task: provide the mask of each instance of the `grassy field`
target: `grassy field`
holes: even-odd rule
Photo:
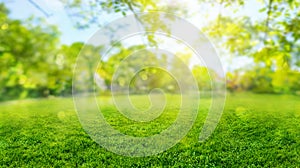
[[[221,121],[212,136],[204,142],[198,142],[199,134],[202,127],[206,112],[210,104],[210,99],[204,99],[200,107],[200,113],[194,125],[186,137],[182,139],[179,143],[170,149],[156,156],[136,158],[126,157],[114,154],[101,147],[86,134],[78,120],[71,98],[59,98],[32,100],[14,101],[0,103],[0,166],[23,167],[73,167],[77,166],[84,167],[300,167],[300,97],[289,95],[259,95],[247,93],[228,95],[225,108]],[[176,117],[176,98],[174,98],[173,105],[167,107],[166,113],[148,125],[144,123],[134,123],[119,114],[108,99],[101,101],[105,106],[103,112],[109,123],[121,131],[130,135],[139,136],[149,136],[164,130]]]

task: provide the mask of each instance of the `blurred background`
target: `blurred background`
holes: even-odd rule
[[[176,0],[161,1],[157,0],[135,0],[131,1],[125,0],[26,0],[22,1],[12,0],[0,0],[0,100],[21,99],[31,97],[68,96],[72,95],[72,85],[73,71],[77,56],[88,39],[92,36],[95,31],[116,19],[126,15],[135,14],[137,22],[143,23],[137,14],[141,12],[156,11],[169,12],[181,17],[193,24],[207,36],[216,48],[226,72],[226,86],[229,92],[246,92],[284,94],[300,94],[300,1],[268,0],[254,0],[250,1],[236,0],[219,0],[215,1],[203,0],[195,0],[187,2]],[[159,36],[144,35],[137,44],[119,43],[114,46],[114,50],[108,59],[98,60],[101,67],[97,69],[86,69],[86,78],[94,79],[101,91],[109,92],[112,81],[112,77],[116,69],[116,64],[126,58],[131,51],[148,47],[158,47]],[[150,68],[139,72],[134,85],[142,93],[156,87],[161,87],[172,94],[178,90],[176,83],[167,73],[160,72],[161,77],[155,77],[156,70]],[[197,81],[200,90],[211,91],[211,78],[223,78],[209,67],[199,64],[190,67],[192,73]],[[178,73],[185,73],[177,69],[178,59],[170,60],[165,56],[157,56],[153,53],[148,53],[149,57],[147,61],[152,63],[169,64],[171,72]],[[101,46],[86,45],[84,52],[87,64],[91,64],[96,61],[104,50]],[[182,62],[191,66],[193,62],[193,54],[185,48],[174,52]],[[129,85],[124,83],[130,62],[127,67],[123,67],[124,76],[117,79],[118,85]],[[130,63],[137,64],[146,61],[141,59],[135,59]],[[93,82],[87,84],[93,87]],[[151,22],[151,20],[144,20],[144,22]]]

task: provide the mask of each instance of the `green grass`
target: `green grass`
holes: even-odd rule
[[[246,93],[227,96],[226,106],[221,120],[212,136],[203,143],[198,142],[199,135],[204,121],[206,112],[210,104],[210,99],[204,99],[200,107],[200,113],[194,125],[186,137],[181,140],[177,145],[162,153],[151,157],[132,158],[114,154],[101,147],[86,134],[78,120],[71,98],[61,98],[15,101],[4,102],[0,104],[0,166],[23,167],[73,167],[77,166],[88,167],[187,167],[300,167],[300,97],[289,95],[259,95]],[[171,97],[172,101],[166,109],[165,113],[150,123],[140,123],[131,121],[119,114],[108,97],[101,100],[104,115],[109,123],[115,128],[127,134],[135,136],[147,136],[158,133],[168,127],[175,119],[177,115],[178,105],[176,97]],[[147,101],[141,101],[147,105]],[[141,100],[141,96],[136,99]]]

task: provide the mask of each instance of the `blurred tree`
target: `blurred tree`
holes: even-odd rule
[[[97,74],[97,68],[101,62],[101,53],[103,49],[103,46],[95,46],[90,44],[86,44],[84,45],[79,43],[78,46],[74,46],[76,47],[80,47],[81,49],[79,55],[77,59],[74,71],[76,71],[76,74],[81,74],[78,76],[73,76],[73,80],[79,80],[85,83],[84,84],[83,86],[76,85],[77,91],[81,91],[92,92],[94,91],[95,75]],[[71,51],[75,52],[74,51],[73,48]]]
[[[104,49],[100,46],[85,45],[81,43],[75,43],[69,46],[65,45],[59,46],[59,33],[56,27],[46,24],[43,20],[32,17],[23,22],[9,18],[7,8],[1,3],[0,5],[0,99],[31,97],[54,95],[66,95],[71,94],[72,84],[72,73],[77,54],[81,51],[83,64],[77,69],[84,72],[82,78],[86,78],[90,83],[85,84],[92,89],[96,70],[98,75],[103,81],[106,90],[110,90],[114,73],[120,67],[115,83],[121,86],[129,85],[132,89],[148,91],[152,88],[161,87],[173,93],[180,89],[172,75],[179,77],[189,87],[191,79],[186,79],[187,70],[191,69],[200,89],[210,90],[209,72],[214,75],[208,68],[198,66],[190,67],[190,56],[187,52],[176,53],[177,59],[172,59],[166,55],[162,56],[149,52],[143,57],[133,57],[124,64],[117,66],[129,55],[135,51],[145,49],[147,44],[127,47],[118,44],[110,58],[100,60],[100,52]],[[265,18],[254,20],[246,16],[238,18],[234,16],[223,16],[220,11],[218,18],[205,29],[209,36],[217,41],[234,56],[247,56],[253,59],[255,65],[248,69],[243,68],[236,71],[228,73],[228,90],[252,90],[256,92],[293,93],[300,90],[300,30],[300,2],[296,1],[270,0],[266,1],[257,0],[263,5],[259,13],[265,13]],[[182,10],[177,7],[159,6],[160,1],[156,0],[147,1],[141,0],[130,1],[126,0],[91,1],[73,0],[61,0],[77,19],[79,28],[84,28],[92,24],[99,23],[94,19],[100,15],[96,12],[117,13],[125,15],[133,13],[138,21],[143,24],[145,30],[151,30],[168,29],[167,25],[160,22],[159,15],[152,15],[152,17],[139,17],[137,13],[145,11],[160,10],[169,10],[176,13]],[[217,2],[203,0],[199,3],[218,3],[224,8],[242,10],[245,1],[224,0]],[[156,68],[146,68],[135,74],[134,68],[142,64],[149,65],[164,65],[171,74]],[[155,44],[155,34],[147,34],[149,44]],[[95,68],[99,62],[99,67]]]
[[[60,0],[64,6],[64,8],[70,18],[73,22],[75,27],[79,29],[83,29],[95,26],[107,26],[106,18],[110,19],[109,16],[119,16],[132,15],[136,18],[136,23],[129,23],[132,24],[136,24],[147,32],[143,34],[143,41],[145,45],[156,46],[157,40],[153,32],[157,31],[161,29],[165,30],[165,32],[170,33],[168,26],[170,26],[165,24],[161,15],[158,11],[165,11],[169,13],[173,13],[182,16],[188,16],[190,11],[185,8],[181,8],[186,3],[178,1],[174,2],[178,5],[171,4],[170,2],[166,2],[159,0]],[[143,12],[152,12],[150,16],[142,15]],[[119,29],[124,29],[128,24],[119,25]],[[110,33],[112,37],[116,30],[111,29],[108,33]],[[169,20],[173,20],[170,17]]]
[[[77,28],[86,28],[95,25],[102,26],[107,23],[105,23],[103,17],[107,17],[108,14],[126,15],[131,14],[135,15],[136,19],[141,22],[145,21],[144,19],[140,18],[138,14],[143,12],[160,11],[166,11],[170,13],[175,13],[180,16],[182,15],[186,16],[190,11],[181,7],[185,5],[185,2],[173,1],[178,5],[170,4],[170,2],[166,2],[158,0],[60,0],[64,6],[70,18],[74,21]],[[157,20],[154,15],[154,18],[149,18],[147,19]]]
[[[7,17],[9,12],[5,7],[4,4],[0,4],[0,52],[1,76],[0,74],[1,99],[19,96],[19,97],[34,96],[45,96],[49,95],[49,86],[57,80],[49,72],[56,68],[49,66],[49,62],[53,59],[59,39],[58,40],[59,34],[56,27],[45,24],[43,20],[31,18],[24,23],[18,20],[14,20]]]
[[[226,17],[219,14],[219,17],[206,28],[206,32],[214,39],[218,40],[219,44],[225,47],[232,55],[239,56],[246,56],[251,57],[258,67],[244,74],[246,79],[250,77],[249,73],[252,73],[256,75],[253,83],[253,87],[245,87],[260,92],[288,92],[292,91],[286,88],[298,88],[292,85],[297,84],[291,79],[283,79],[286,78],[291,78],[295,75],[299,76],[300,74],[296,71],[300,69],[299,63],[300,57],[300,26],[300,1],[267,0],[269,1],[257,1],[263,5],[259,12],[264,13],[266,17],[258,20],[254,20],[246,16],[238,18],[231,16]],[[223,6],[225,8],[232,8],[233,1],[226,0],[221,2],[228,4]],[[288,72],[293,72],[294,75],[288,76],[283,78],[279,78],[280,75],[289,74]],[[237,10],[242,10],[243,1],[239,1]],[[289,83],[285,85],[279,84],[281,80]]]
[[[119,13],[125,15],[130,12],[136,15],[140,12],[151,9],[155,9],[156,7],[157,0],[136,0],[132,1],[126,0],[105,0],[107,1],[101,0],[60,0],[63,4],[70,18],[75,22],[75,26],[80,29],[88,27],[92,25],[96,25],[103,26],[100,24],[105,24],[102,19],[98,16],[104,16],[110,13]]]
[[[153,76],[158,70],[150,66],[156,67],[163,62],[159,61],[159,57],[150,51],[146,50],[144,45],[140,45],[125,47],[120,44],[114,49],[114,53],[107,58],[103,59],[98,68],[97,71],[99,75],[104,81],[107,90],[111,90],[111,85],[113,84],[121,87],[122,88],[128,86],[132,89],[136,91],[140,88],[144,88],[139,91],[145,90],[143,91],[149,91],[149,88],[152,88],[159,83],[158,79]]]
[[[202,67],[202,66],[195,65],[192,70],[192,72],[194,76],[197,81],[197,85],[198,83],[199,90],[207,90],[205,91],[211,90],[211,81],[212,83],[211,79],[210,74],[213,74],[211,70],[206,67]],[[216,76],[211,77],[213,78]]]
[[[60,47],[55,55],[52,60],[52,61],[48,63],[52,65],[50,66],[55,68],[50,72],[52,77],[55,82],[48,86],[53,91],[49,94],[60,95],[70,95],[72,92],[72,86],[73,72],[76,61],[77,56],[82,48],[84,44],[81,42],[76,42],[68,46],[69,45],[64,45],[60,46]]]

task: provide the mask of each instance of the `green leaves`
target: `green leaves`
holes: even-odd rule
[[[47,96],[50,94],[59,94],[63,93],[65,89],[70,91],[71,85],[72,67],[73,61],[77,55],[77,52],[72,61],[69,62],[67,56],[61,55],[59,53],[59,33],[56,27],[51,25],[46,24],[43,20],[36,18],[30,18],[23,22],[8,18],[6,13],[2,13],[7,10],[0,10],[0,36],[0,85],[1,89],[0,100],[22,97],[20,98]],[[57,64],[59,56],[61,56],[59,65]]]
[[[262,88],[253,89],[265,92],[277,92],[279,86],[281,87],[280,92],[295,92],[295,84],[288,85],[288,89],[284,86],[279,84],[280,78],[275,77],[278,75],[269,75],[268,73],[280,74],[281,71],[293,71],[298,65],[299,56],[300,23],[299,16],[300,6],[299,2],[292,1],[270,0],[260,8],[259,13],[266,13],[265,17],[252,21],[250,17],[221,16],[204,29],[209,33],[210,37],[215,39],[219,46],[230,53],[234,57],[243,56],[247,56],[253,59],[255,65],[251,67],[261,67],[259,69],[268,69],[264,75],[264,70],[255,78],[261,80],[257,86]],[[288,81],[293,80],[294,77],[288,73],[285,80],[282,78],[283,81]],[[247,74],[256,70],[253,68],[253,70],[239,69],[243,71],[247,72],[243,75],[248,79]],[[243,80],[236,81],[239,83],[234,85],[243,85]],[[230,9],[232,7],[228,6],[226,8]],[[246,87],[251,90],[254,88]],[[297,71],[296,75],[300,75]],[[264,80],[268,78],[271,80]],[[230,1],[224,1],[227,3]],[[259,78],[260,75],[263,78]]]

